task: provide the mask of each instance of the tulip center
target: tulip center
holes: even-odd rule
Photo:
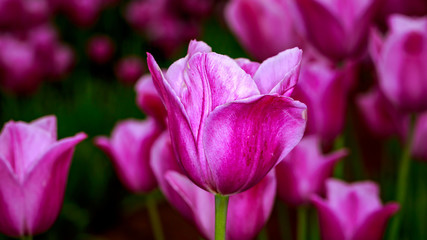
[[[411,32],[406,38],[404,42],[404,49],[407,53],[412,55],[416,55],[421,53],[423,49],[423,37],[420,33],[416,32]]]

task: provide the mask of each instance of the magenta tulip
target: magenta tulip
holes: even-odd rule
[[[372,38],[373,46],[371,49],[371,54],[375,63],[379,79],[379,84],[382,91],[389,100],[396,106],[405,111],[413,111],[418,112],[427,110],[427,71],[427,17],[419,18],[410,18],[405,16],[393,15],[389,19],[390,31],[384,40],[374,32]]]
[[[259,232],[268,220],[273,207],[276,191],[276,182],[274,172],[270,172],[261,182],[248,190],[241,193],[230,196],[227,216],[226,239],[232,240],[235,239],[253,239]],[[197,227],[202,235],[208,239],[214,239],[215,213],[214,205],[215,207],[214,194],[207,192],[193,184],[188,178],[183,175],[173,171],[169,171],[166,175],[166,179],[170,185],[182,198],[187,204],[192,213],[193,222]]]
[[[95,144],[105,152],[111,159],[115,167],[116,172],[123,184],[125,186],[131,191],[137,193],[148,192],[154,189],[157,185],[157,183],[150,166],[150,154],[151,148],[154,142],[160,134],[161,130],[156,122],[153,119],[149,118],[143,121],[131,120],[126,120],[118,123],[112,133],[111,139],[104,137],[97,137],[95,140]]]
[[[5,124],[0,134],[0,208],[2,213],[0,219],[0,232],[10,236],[22,236],[39,234],[47,230],[53,224],[61,209],[69,169],[75,146],[87,137],[83,132],[71,137],[57,141],[56,117],[52,116],[47,116],[29,123],[11,121]]]
[[[408,131],[409,121],[409,116],[401,112],[392,105],[378,89],[374,89],[369,92],[365,94],[361,95],[357,97],[357,104],[362,117],[365,121],[366,127],[376,136],[382,138],[386,138],[395,135],[399,136],[401,139],[405,139]]]
[[[308,136],[303,138],[301,141],[275,169],[277,178],[278,194],[281,200],[288,204],[296,206],[308,203],[312,194],[318,194],[323,193],[326,179],[330,177],[336,162],[347,155],[347,150],[341,150],[325,156],[321,152],[319,139],[315,136]]]
[[[324,143],[331,144],[334,140],[342,131],[344,127],[348,100],[347,97],[353,83],[354,75],[354,69],[352,64],[348,64],[339,69],[330,66],[324,62],[304,62],[299,81],[292,96],[296,99],[301,101],[307,104],[309,118],[307,124],[306,134],[315,134],[319,136]]]
[[[83,27],[89,27],[96,23],[103,6],[102,4],[103,0],[69,0],[65,1],[62,1],[61,6],[63,10],[72,21],[77,25]]]
[[[234,0],[229,2],[226,8],[225,15],[227,22],[231,29],[248,52],[258,59],[263,60],[276,54],[286,49],[297,46],[302,47],[302,39],[296,32],[294,24],[294,20],[290,13],[290,8],[285,0]]]
[[[332,1],[316,0],[293,0],[294,8],[296,10],[294,14],[302,25],[301,30],[307,38],[308,41],[315,46],[318,51],[333,60],[342,60],[346,58],[354,58],[363,54],[366,48],[369,30],[376,9],[378,1],[374,0],[357,1],[351,0]]]
[[[131,85],[135,83],[143,74],[144,70],[144,64],[141,58],[140,58],[136,56],[128,56],[124,58],[123,58],[116,63],[115,68],[115,73],[118,79],[123,83],[127,85]]]
[[[312,197],[312,201],[315,205],[318,211],[322,239],[329,240],[356,240],[360,239],[369,240],[381,240],[384,232],[388,218],[392,216],[399,208],[398,203],[389,203],[383,206],[379,197],[379,190],[376,183],[367,181],[350,184],[345,183],[339,180],[329,179],[326,184],[327,192],[327,199],[323,200],[317,196]]]
[[[166,124],[166,110],[160,97],[155,87],[152,79],[151,74],[146,74],[139,79],[135,86],[135,90],[137,95],[136,102],[140,109],[145,113],[153,117],[160,123]]]
[[[87,53],[90,59],[94,62],[98,64],[104,64],[110,61],[113,57],[115,48],[114,43],[110,37],[106,35],[96,35],[98,36],[93,36],[89,41],[87,45]]]
[[[266,60],[259,67],[253,78],[248,74],[232,59],[226,56],[210,52],[210,47],[202,42],[191,41],[187,56],[175,62],[164,75],[152,56],[149,53],[147,62],[155,84],[166,107],[168,116],[168,122],[173,147],[184,170],[190,179],[200,187],[210,192],[226,195],[242,192],[256,185],[299,142],[305,129],[306,109],[305,105],[288,97],[276,94],[286,93],[294,87],[296,79],[295,65],[300,65],[301,50],[293,49]]]

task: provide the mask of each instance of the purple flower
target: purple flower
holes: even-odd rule
[[[225,15],[227,21],[231,29],[238,38],[244,47],[257,59],[262,60],[275,55],[280,52],[286,49],[297,46],[302,47],[302,38],[296,32],[293,19],[290,13],[290,8],[285,0],[234,0],[229,2],[226,8]]]
[[[379,77],[379,86],[386,97],[396,106],[405,111],[414,111],[418,112],[427,110],[427,83],[426,79],[427,73],[427,17],[419,18],[411,18],[404,16],[394,15],[389,18],[390,31],[383,41],[374,30],[372,37],[372,41],[371,56],[373,57]]]
[[[340,69],[334,68],[323,62],[318,62],[304,62],[301,72],[298,84],[295,88],[292,96],[296,99],[301,101],[307,104],[308,114],[309,118],[307,122],[307,127],[306,134],[315,134],[319,136],[323,142],[329,144],[333,142],[336,137],[340,134],[344,127],[347,105],[347,97],[354,79],[353,64],[347,64]]]
[[[305,129],[306,105],[280,94],[289,94],[296,83],[301,56],[301,50],[291,49],[265,61],[259,66],[253,77],[245,72],[234,60],[226,56],[211,52],[210,47],[202,42],[191,41],[187,56],[173,63],[164,75],[152,56],[148,54],[148,65],[155,84],[166,107],[168,115],[168,123],[173,147],[184,170],[189,178],[200,187],[210,192],[226,195],[242,192],[256,185],[299,142]]]
[[[110,61],[113,57],[115,48],[114,43],[110,37],[106,35],[96,35],[98,36],[93,36],[89,41],[87,45],[87,53],[90,59],[96,63],[99,64],[104,64]]]
[[[160,123],[166,126],[166,119],[167,115],[166,110],[154,84],[152,79],[151,74],[146,74],[139,79],[135,86],[135,90],[137,95],[136,102],[139,107],[144,113],[153,117]]]
[[[381,239],[385,229],[388,218],[392,216],[399,208],[398,203],[389,203],[383,206],[379,197],[379,190],[376,183],[367,181],[350,184],[345,183],[339,180],[330,179],[326,182],[327,196],[326,201],[314,195],[312,201],[318,210],[321,233],[322,239],[333,240],[350,240],[361,239],[372,240]]]
[[[160,134],[161,130],[157,124],[153,119],[149,118],[143,121],[131,120],[122,121],[118,123],[112,133],[111,139],[104,137],[97,137],[95,140],[95,144],[105,152],[111,159],[118,175],[123,184],[132,192],[148,192],[154,189],[158,185],[149,164],[150,160],[150,154],[151,148],[154,142]]]
[[[366,127],[376,136],[382,138],[386,138],[394,135],[398,135],[403,140],[407,134],[409,123],[409,116],[401,112],[392,105],[379,90],[376,88],[365,94],[361,95],[357,97],[357,104],[362,117],[365,121]]]
[[[251,188],[241,193],[230,196],[227,215],[226,238],[231,240],[236,239],[253,239],[259,232],[268,220],[273,207],[276,191],[276,182],[274,172],[270,172],[262,181]],[[166,175],[166,179],[172,187],[182,198],[187,204],[192,213],[192,219],[202,235],[208,239],[214,239],[215,215],[215,205],[214,194],[205,191],[194,184],[185,176],[170,170]]]
[[[121,82],[125,84],[130,85],[134,84],[143,74],[144,70],[144,64],[142,60],[142,59],[137,56],[128,56],[124,58],[123,58],[116,63],[115,68],[115,73],[117,77]]]
[[[29,123],[11,121],[5,124],[0,134],[0,207],[2,214],[0,221],[0,232],[10,236],[17,236],[34,235],[44,232],[53,224],[61,209],[69,169],[75,146],[87,137],[83,132],[71,137],[57,141],[56,117],[52,116],[47,116]]]
[[[414,136],[412,148],[412,156],[416,158],[425,161],[427,161],[427,150],[425,146],[425,140],[427,136],[427,113],[422,113],[424,114],[421,114],[417,117],[414,132]]]
[[[323,54],[333,60],[341,60],[345,58],[352,58],[357,57],[363,54],[366,47],[369,28],[377,6],[377,0],[356,1],[352,0],[331,1],[319,0],[293,0],[292,2],[296,11],[294,14],[302,24],[301,29],[309,42],[312,44]]]
[[[323,193],[326,179],[330,177],[336,162],[347,155],[347,150],[341,150],[325,156],[321,152],[319,139],[315,136],[306,136],[301,141],[276,168],[276,173],[278,190],[278,194],[281,200],[288,204],[296,206],[308,203],[312,194],[318,194]]]

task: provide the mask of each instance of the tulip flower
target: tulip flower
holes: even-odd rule
[[[96,63],[99,64],[104,64],[110,61],[113,56],[115,48],[114,43],[110,37],[106,35],[97,35],[99,36],[95,36],[90,39],[87,45],[87,53],[90,59]]]
[[[390,31],[384,39],[381,39],[377,32],[373,32],[372,37],[373,46],[371,52],[379,77],[379,85],[382,91],[388,99],[396,106],[405,111],[416,112],[427,110],[427,77],[427,17],[419,18],[414,18],[398,15],[392,15],[389,19],[389,23]]]
[[[293,0],[292,2],[295,10],[294,14],[296,21],[301,22],[300,32],[301,30],[307,39],[319,52],[333,60],[339,61],[348,58],[354,58],[362,55],[365,51],[369,30],[377,5],[378,1],[374,0],[358,1],[350,0],[332,1],[310,0]]]
[[[227,216],[226,239],[232,240],[235,239],[253,239],[257,235],[268,220],[273,207],[276,191],[276,182],[274,172],[271,172],[258,184],[244,192],[231,196],[229,202],[229,208]],[[166,172],[166,178],[171,187],[178,193],[187,204],[193,215],[193,220],[202,235],[208,239],[214,239],[215,213],[214,207],[215,205],[214,195],[201,189],[191,182],[188,178],[183,175],[173,171]]]
[[[160,135],[161,130],[157,124],[153,119],[149,118],[143,121],[131,120],[126,120],[118,123],[112,133],[111,139],[104,137],[97,137],[95,140],[95,144],[107,154],[111,159],[115,167],[117,173],[122,183],[131,191],[137,193],[144,192],[148,192],[154,189],[158,185],[149,164],[150,160],[150,153],[151,147],[156,139]]]
[[[326,201],[316,196],[312,196],[312,201],[318,210],[320,227],[322,239],[329,240],[350,240],[355,239],[378,240],[382,238],[387,222],[388,218],[392,216],[399,208],[398,203],[390,203],[382,205],[379,195],[379,190],[376,183],[368,181],[348,184],[338,180],[331,179],[326,182],[327,196]]]
[[[330,177],[336,162],[347,155],[347,150],[340,150],[325,156],[321,153],[320,146],[320,140],[314,135],[305,137],[301,141],[285,158],[275,169],[277,178],[278,194],[281,200],[288,204],[296,206],[308,203],[312,194],[318,194],[323,193],[326,179]]]
[[[116,63],[115,68],[115,73],[117,77],[122,83],[130,85],[134,84],[142,75],[144,71],[144,65],[142,61],[143,60],[136,56],[129,56],[124,58],[123,58]]]
[[[298,85],[296,86],[292,96],[296,99],[301,101],[307,104],[309,118],[307,122],[307,127],[306,134],[315,134],[319,136],[324,143],[331,144],[334,140],[342,131],[344,127],[347,107],[347,97],[354,79],[354,69],[352,64],[348,64],[340,69],[334,68],[323,62],[319,61],[317,62],[305,62],[302,67]]]
[[[385,19],[392,14],[400,14],[410,16],[420,16],[427,15],[427,2],[424,0],[384,0],[386,1],[382,1],[382,5],[379,14],[382,19]]]
[[[298,71],[294,71],[301,59],[301,50],[291,49],[265,61],[259,67],[253,78],[248,74],[232,59],[226,56],[210,52],[210,47],[203,42],[191,41],[187,56],[173,63],[165,75],[149,53],[147,62],[154,82],[167,109],[169,129],[174,150],[178,156],[178,160],[189,178],[200,187],[212,193],[227,195],[242,192],[256,185],[276,165],[284,158],[301,139],[305,128],[306,110],[305,105],[286,96],[278,95],[289,93],[296,83]]]
[[[159,123],[163,123],[163,125],[166,125],[166,110],[160,97],[155,87],[152,79],[151,74],[146,74],[139,79],[135,86],[135,90],[137,94],[136,101],[137,104],[142,111],[148,115],[154,117]]]
[[[11,37],[5,37],[1,39],[0,48],[0,67],[2,74],[1,85],[6,89],[16,93],[25,94],[31,93],[35,91],[39,85],[42,79],[42,71],[39,67],[35,50],[28,42],[19,40]]]
[[[248,52],[253,55],[256,59],[263,60],[276,54],[286,49],[297,46],[302,47],[302,39],[296,31],[294,24],[294,20],[290,13],[290,8],[285,0],[233,0],[228,3],[225,11],[225,15],[227,22],[231,29]]]
[[[77,25],[83,27],[88,27],[93,25],[97,21],[102,8],[102,0],[70,0],[62,2],[61,6],[69,18]]]
[[[407,135],[409,123],[409,118],[406,114],[402,113],[392,105],[378,89],[374,89],[369,92],[365,94],[357,96],[357,104],[366,125],[372,133],[378,137],[386,138],[394,135],[398,135],[401,139],[405,139],[406,134]]]
[[[69,169],[75,146],[87,137],[83,132],[71,137],[57,141],[56,117],[47,116],[29,123],[9,121],[3,128],[0,134],[0,180],[0,208],[2,213],[0,219],[0,232],[10,236],[25,236],[38,234],[46,231],[53,224],[61,209]]]

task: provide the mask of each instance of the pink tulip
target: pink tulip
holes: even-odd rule
[[[427,15],[427,1],[423,0],[384,0],[381,8],[379,13],[381,17],[382,18],[387,19],[388,16],[392,14],[401,14],[411,16],[420,16]]]
[[[229,2],[226,8],[225,15],[227,22],[231,29],[248,52],[258,59],[263,60],[276,54],[286,49],[297,46],[302,47],[302,38],[296,32],[293,19],[290,13],[290,8],[285,0],[234,0]]]
[[[134,84],[143,74],[144,70],[144,64],[142,61],[142,59],[136,56],[130,56],[123,58],[116,63],[115,68],[115,72],[116,76],[121,82],[125,84],[130,85]]]
[[[39,234],[46,231],[53,224],[61,209],[69,169],[75,146],[87,137],[85,133],[79,133],[73,137],[57,140],[56,118],[52,116],[47,116],[29,123],[11,121],[5,124],[0,135],[0,184],[0,208],[2,213],[0,220],[0,232],[10,236],[22,236]]]
[[[161,130],[157,124],[153,119],[147,118],[149,119],[143,121],[131,120],[122,121],[118,123],[112,133],[111,139],[104,137],[97,137],[95,140],[95,144],[105,152],[111,159],[118,175],[123,184],[132,192],[148,192],[154,189],[158,185],[149,164],[150,160],[150,151],[153,144],[156,139],[160,134]]]
[[[253,239],[259,232],[268,220],[273,207],[276,191],[276,182],[274,172],[271,172],[259,183],[248,190],[241,193],[230,196],[227,215],[226,238],[230,240],[236,239]],[[167,181],[178,194],[184,199],[192,213],[193,220],[202,235],[208,239],[214,239],[215,215],[215,205],[214,194],[207,192],[193,184],[188,178],[183,175],[173,171],[169,171],[166,175]]]
[[[210,47],[203,42],[191,41],[187,56],[173,63],[165,75],[149,53],[147,62],[155,84],[166,107],[172,144],[179,161],[189,178],[200,187],[210,192],[226,195],[242,192],[256,185],[301,140],[305,127],[305,105],[288,97],[277,94],[288,94],[295,85],[298,71],[294,71],[301,59],[301,51],[297,49],[289,50],[267,60],[260,65],[253,78],[248,74],[232,58],[211,52]]]
[[[155,87],[152,79],[151,74],[146,74],[139,79],[135,86],[135,90],[137,94],[136,101],[137,104],[142,111],[148,115],[153,117],[160,123],[166,126],[166,119],[167,115],[166,110],[160,97]]]
[[[350,184],[345,183],[339,180],[330,179],[326,182],[327,194],[327,199],[323,200],[317,196],[312,197],[312,201],[315,205],[318,211],[322,239],[329,240],[355,240],[359,239],[370,240],[377,240],[381,239],[385,229],[388,218],[392,216],[399,208],[398,203],[389,203],[383,206],[379,197],[379,190],[376,183],[367,181]]]
[[[325,156],[321,152],[319,139],[315,136],[306,136],[301,141],[276,168],[277,183],[278,189],[278,194],[281,200],[288,204],[296,206],[308,203],[312,194],[318,194],[323,193],[326,179],[330,177],[336,162],[347,155],[347,150],[341,150]]]
[[[39,85],[42,79],[42,71],[39,67],[39,64],[35,50],[28,42],[19,40],[11,37],[2,37],[0,45],[0,54],[1,84],[4,88],[13,92],[21,94],[26,94],[34,92]]]
[[[168,130],[166,130],[158,137],[151,148],[151,154],[150,165],[156,179],[158,183],[160,190],[162,191],[169,203],[179,211],[183,217],[190,221],[193,221],[193,213],[188,204],[184,199],[168,182],[166,178],[166,173],[170,171],[176,172],[181,174],[185,174],[184,173],[177,160],[173,151]],[[195,188],[199,188],[198,187],[193,184]]]
[[[374,16],[378,1],[374,0],[355,1],[353,0],[329,1],[323,0],[293,0],[294,8],[296,10],[294,14],[297,18],[296,21],[300,21],[303,26],[301,29],[308,41],[312,44],[323,54],[333,60],[341,60],[347,58],[353,58],[362,55],[365,51],[370,25]]]
[[[87,45],[87,53],[90,59],[94,62],[101,65],[106,63],[110,61],[113,57],[115,48],[114,43],[110,37],[106,35],[99,35],[97,36],[93,36],[89,41]]]
[[[382,91],[389,100],[396,106],[405,111],[414,111],[418,112],[427,110],[427,74],[427,17],[419,18],[411,18],[404,16],[394,15],[389,18],[390,31],[383,41],[376,32],[373,32],[371,54],[375,63],[379,79],[379,84]]]
[[[354,79],[354,69],[352,64],[348,64],[340,69],[334,68],[323,62],[305,62],[302,68],[298,84],[296,87],[292,96],[296,99],[301,101],[307,104],[309,118],[307,122],[307,127],[306,134],[317,134],[326,144],[331,144],[334,140],[342,131],[344,127],[347,105],[347,97]]]
[[[395,135],[399,136],[401,139],[405,139],[406,134],[408,130],[409,122],[409,116],[398,111],[385,97],[378,89],[374,89],[367,93],[357,97],[357,104],[362,116],[365,121],[365,124],[374,135],[381,138],[386,138]]]
[[[61,3],[61,6],[69,18],[77,25],[83,27],[89,27],[96,23],[103,6],[102,0],[66,0]]]

